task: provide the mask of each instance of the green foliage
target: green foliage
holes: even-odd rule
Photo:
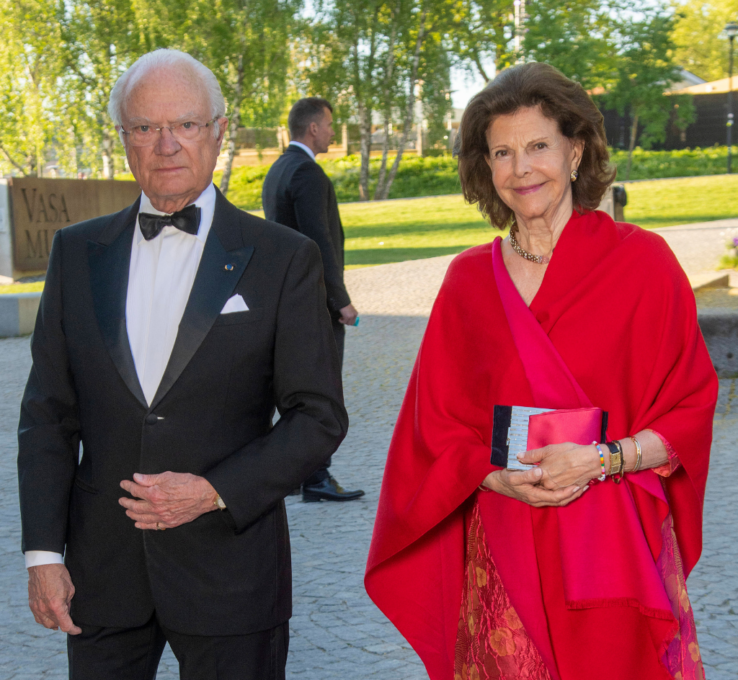
[[[679,79],[679,68],[673,60],[674,43],[671,36],[675,21],[675,16],[657,8],[643,13],[639,18],[625,18],[618,27],[618,41],[620,48],[616,64],[616,80],[605,96],[606,102],[622,114],[627,108],[631,115],[642,128],[640,139],[642,145],[646,147],[665,139],[666,126],[670,119],[672,103],[662,94],[671,84]]]
[[[679,12],[672,35],[676,46],[675,59],[680,65],[704,79],[710,81],[728,77],[728,41],[719,37],[724,27],[730,21],[735,21],[738,16],[738,0],[688,0],[681,2],[675,2],[675,7]]]
[[[514,10],[512,0],[452,0],[451,5],[451,21],[449,36],[452,53],[457,57],[457,65],[469,71],[475,70],[486,81],[491,80],[494,75],[486,64],[492,60],[497,71],[513,64],[518,56],[514,52],[512,40],[514,32],[513,18]]]
[[[727,162],[727,147],[723,146],[714,147],[665,151],[644,150],[638,147],[634,149],[630,180],[686,177],[722,174],[726,172]],[[623,172],[626,166],[628,153],[623,150],[618,150],[611,153],[611,162],[618,167],[618,176],[616,181],[624,181]],[[738,153],[738,147],[734,146],[733,151],[734,158]]]
[[[258,166],[243,166],[233,168],[229,183],[228,199],[243,210],[261,209],[261,194],[263,182],[270,167],[265,165]],[[223,172],[215,172],[214,177],[214,184],[220,185]]]
[[[18,0],[0,3],[0,124],[0,170],[12,170],[24,175],[34,175],[44,166],[47,147],[54,141],[63,149],[69,146],[68,125],[58,126],[60,118],[59,85],[63,77],[63,60],[55,48],[60,40],[60,20],[64,6],[51,0]]]
[[[390,198],[416,197],[458,193],[461,191],[458,176],[456,160],[449,156],[431,157],[412,157],[405,158],[400,165],[390,193]],[[350,157],[344,161],[328,161],[323,164],[325,170],[334,183],[339,201],[347,201],[356,200],[358,193],[358,169],[356,160]],[[379,167],[380,159],[372,159],[371,163],[374,171]]]
[[[211,67],[222,86],[235,125],[263,127],[284,123],[290,100],[306,94],[324,95],[337,104],[336,118],[361,131],[364,165],[357,177],[365,198],[402,195],[410,188],[386,190],[395,181],[403,185],[417,159],[398,165],[396,181],[391,165],[370,158],[370,127],[381,120],[406,147],[414,138],[413,126],[423,112],[433,153],[439,153],[445,142],[451,67],[462,67],[491,78],[490,61],[498,70],[521,58],[549,62],[590,89],[603,85],[609,105],[637,116],[643,147],[662,140],[667,122],[683,129],[695,116],[690,100],[661,97],[661,92],[677,75],[673,49],[684,55],[689,43],[694,64],[713,64],[715,78],[727,52],[726,42],[707,38],[738,13],[738,0],[716,0],[710,5],[687,0],[676,15],[649,4],[645,9],[630,0],[527,0],[523,55],[514,53],[513,0],[314,0],[310,17],[301,13],[304,0],[13,0],[0,6],[0,173],[36,174],[47,161],[55,159],[67,176],[87,169],[95,176],[112,176],[123,169],[123,150],[106,110],[110,90],[121,73],[141,55],[160,46],[186,50]],[[355,169],[339,179],[349,197],[357,182]],[[421,194],[436,190],[447,181],[438,175],[426,187],[416,187]],[[239,171],[233,181],[242,193],[248,192]]]
[[[727,253],[721,257],[718,269],[738,269],[738,239],[735,238],[726,243]]]
[[[634,149],[631,179],[636,180],[723,174],[726,168],[727,147],[713,147],[704,149],[689,149],[673,151],[651,151],[638,148]],[[457,161],[447,154],[427,157],[406,156],[401,163],[389,198],[403,198],[459,194],[461,190],[457,170]],[[236,167],[232,175],[229,199],[243,209],[252,210],[261,208],[261,187],[269,166]],[[339,202],[352,202],[358,199],[360,160],[357,155],[335,160],[319,161],[334,184]],[[611,151],[611,161],[618,169],[618,181],[623,181],[622,175],[627,161],[627,151]],[[380,158],[373,158],[371,162],[373,175],[379,166]],[[738,158],[738,147],[733,147],[733,155]],[[220,177],[216,174],[216,185]]]
[[[525,56],[529,60],[548,63],[557,68],[569,77],[577,81],[586,89],[609,85],[615,79],[616,63],[613,42],[613,16],[607,4],[596,0],[532,0],[526,3],[528,18],[524,43]]]
[[[307,92],[327,97],[336,105],[337,118],[344,121],[351,117],[359,123],[361,165],[359,173],[359,190],[363,199],[387,197],[398,166],[388,167],[388,153],[392,129],[398,160],[410,142],[418,111],[415,104],[419,94],[423,112],[430,123],[431,137],[438,140],[445,115],[450,108],[450,69],[453,61],[449,53],[448,30],[451,24],[452,4],[449,0],[327,0],[316,2],[316,16],[310,27],[311,44],[304,68],[304,77],[309,86]],[[384,132],[383,159],[378,166],[370,164],[372,125],[381,119]],[[374,179],[369,179],[373,171],[377,172]]]
[[[237,122],[262,126],[277,120],[282,107],[287,73],[291,65],[289,40],[302,0],[26,0],[0,3],[0,120],[0,173],[36,174],[49,158],[51,150],[65,174],[74,176],[79,170],[91,170],[93,176],[113,177],[116,169],[122,170],[123,149],[106,110],[110,92],[118,77],[142,54],[163,46],[187,51],[207,64],[216,75]]]

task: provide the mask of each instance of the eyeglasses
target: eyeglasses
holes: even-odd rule
[[[135,126],[127,130],[120,128],[119,132],[123,135],[126,135],[130,144],[136,147],[144,147],[156,144],[160,137],[163,129],[168,129],[176,140],[189,142],[197,140],[201,135],[203,129],[208,127],[218,119],[213,119],[204,124],[199,124],[191,121],[187,121],[173,126],[165,126],[157,127],[149,125],[141,125]]]

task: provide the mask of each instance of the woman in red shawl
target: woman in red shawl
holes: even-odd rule
[[[534,679],[539,680],[702,680],[704,674],[685,580],[701,554],[702,511],[718,382],[697,323],[695,301],[688,280],[662,238],[595,210],[614,175],[609,168],[602,116],[582,88],[548,65],[531,63],[507,69],[471,101],[462,120],[459,171],[466,200],[477,203],[495,227],[512,227],[509,238],[467,250],[452,262],[431,314],[389,451],[365,582],[369,595],[419,653],[432,680]],[[556,417],[608,412],[606,444],[599,437],[573,443],[560,438],[535,448],[521,455],[520,462],[535,465],[520,472],[490,464],[495,405],[557,409]]]

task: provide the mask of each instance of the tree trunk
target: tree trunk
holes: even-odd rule
[[[24,168],[12,158],[5,148],[0,143],[0,150],[6,158],[10,164],[18,170],[24,177],[29,175]]]
[[[234,90],[234,99],[230,117],[228,138],[227,157],[219,189],[225,198],[227,195],[236,149],[237,134],[240,121],[240,107],[242,95],[244,72],[243,55],[239,55],[237,71],[237,77]]]
[[[341,146],[342,148],[342,152],[344,156],[349,156],[349,145],[348,130],[348,126],[345,122],[342,126],[342,142]]]
[[[359,192],[359,198],[363,201],[369,200],[370,158],[371,146],[372,108],[374,101],[374,63],[376,52],[376,32],[381,4],[377,2],[370,31],[371,35],[368,55],[364,75],[361,71],[361,61],[359,57],[359,44],[357,39],[352,46],[354,69],[354,91],[356,98],[360,124],[360,142],[361,158]]]
[[[107,179],[114,179],[115,175],[114,159],[112,151],[113,147],[113,140],[108,132],[106,128],[104,128],[101,148],[103,165],[103,177]]]
[[[486,83],[490,83],[490,79],[483,66],[479,54],[475,53],[473,57],[473,61],[476,66],[479,73]]]
[[[421,15],[420,20],[409,84],[408,101],[403,124],[403,132],[398,146],[397,153],[393,164],[390,170],[380,198],[385,201],[388,197],[401,160],[404,150],[413,127],[414,111],[416,98],[415,97],[415,88],[417,81],[420,59],[421,50],[426,32],[426,28],[425,24],[428,12],[427,8],[424,8]]]
[[[633,119],[631,130],[631,133],[629,147],[628,159],[627,163],[625,181],[629,180],[632,162],[632,158],[637,138],[638,119],[638,115],[636,114]]]
[[[383,194],[383,188],[385,180],[387,166],[387,162],[390,143],[390,114],[386,111],[384,116],[383,125],[384,136],[381,163],[377,184],[374,195],[374,200],[380,200]]]
[[[366,106],[362,106],[359,113],[360,117],[360,149],[361,159],[359,189],[359,200],[364,201],[369,200],[370,155],[371,149],[371,125],[372,113],[370,108]]]
[[[387,56],[385,68],[384,87],[384,113],[383,126],[384,134],[382,158],[379,172],[377,185],[375,191],[374,200],[379,200],[384,194],[384,188],[386,175],[388,154],[390,143],[390,133],[392,109],[392,92],[393,94],[392,82],[394,75],[394,70],[395,60],[394,53],[397,31],[397,21],[395,20],[401,8],[399,1],[395,9],[392,14],[392,29],[389,42],[387,49]]]

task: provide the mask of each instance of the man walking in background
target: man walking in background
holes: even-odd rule
[[[329,178],[315,160],[317,154],[326,152],[334,136],[331,104],[323,98],[311,97],[296,101],[289,114],[288,124],[292,140],[286,151],[270,168],[263,185],[262,202],[266,219],[298,230],[318,244],[322,257],[328,305],[333,323],[333,331],[341,362],[343,362],[345,327],[355,325],[358,315],[345,288],[343,277],[344,263],[344,235],[334,188]],[[303,483],[303,501],[310,502],[322,500],[342,501],[355,499],[365,495],[362,490],[350,491],[342,489],[328,471],[330,461]]]

